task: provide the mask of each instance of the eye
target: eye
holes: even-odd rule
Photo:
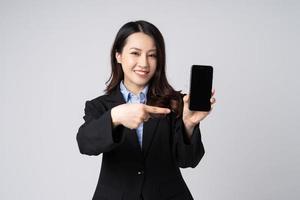
[[[154,57],[154,58],[158,56],[155,54],[151,54],[148,56],[153,57]]]
[[[135,55],[139,55],[139,53],[137,52],[132,52],[129,54]]]

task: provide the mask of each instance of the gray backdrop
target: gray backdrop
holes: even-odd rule
[[[86,156],[79,153],[75,137],[79,127],[83,122],[84,101],[103,94],[104,84],[109,76],[110,68],[109,53],[114,38],[119,28],[128,21],[142,19],[152,22],[160,29],[166,39],[167,61],[167,74],[172,86],[187,93],[189,86],[189,72],[191,64],[209,64],[215,66],[214,85],[216,92],[217,104],[212,114],[201,123],[201,127],[206,152],[205,156],[196,168],[182,170],[185,179],[196,200],[214,200],[223,199],[251,200],[255,199],[268,200],[282,199],[295,200],[300,198],[299,185],[300,166],[299,129],[299,87],[300,3],[291,0],[223,1],[219,0],[195,1],[156,1],[58,0],[45,1],[31,0],[0,0],[0,90],[0,126],[0,200],[7,200],[65,200],[91,199],[97,182],[102,156]]]

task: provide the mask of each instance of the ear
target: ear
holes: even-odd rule
[[[117,52],[115,53],[115,57],[117,61],[117,62],[121,64],[121,54]]]

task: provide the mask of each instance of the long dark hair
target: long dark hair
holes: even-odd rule
[[[156,47],[157,51],[157,65],[156,70],[153,76],[149,82],[149,88],[147,98],[147,104],[150,105],[170,108],[173,112],[174,111],[179,117],[182,113],[183,104],[182,99],[182,95],[180,91],[175,91],[172,86],[168,82],[166,77],[165,68],[166,62],[165,45],[163,37],[160,31],[152,24],[146,21],[140,20],[139,21],[129,22],[123,25],[118,32],[114,41],[111,51],[111,74],[109,79],[106,83],[107,86],[105,90],[106,93],[109,94],[117,88],[124,77],[124,74],[120,63],[118,63],[115,56],[116,52],[121,53],[126,43],[128,37],[133,33],[142,32],[146,34],[152,38],[155,42]]]

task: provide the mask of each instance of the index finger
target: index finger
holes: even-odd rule
[[[145,111],[149,113],[158,114],[166,114],[170,113],[170,109],[166,108],[159,107],[153,106],[145,105]]]

